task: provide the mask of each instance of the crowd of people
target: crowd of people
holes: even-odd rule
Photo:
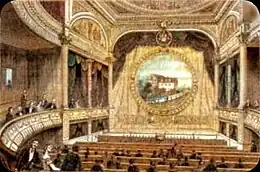
[[[47,99],[47,98],[46,94],[43,95],[41,99],[37,102],[38,101],[28,101],[28,97],[27,90],[24,90],[21,96],[20,104],[16,107],[9,107],[6,116],[5,123],[11,120],[16,117],[22,116],[26,114],[29,114],[45,110],[52,110],[57,109],[56,100],[57,99],[52,99],[52,100],[50,103]]]
[[[198,169],[202,170],[203,171],[217,171],[217,168],[244,168],[244,165],[241,159],[242,158],[239,158],[238,163],[233,166],[233,167],[228,165],[225,161],[224,157],[221,158],[221,161],[217,166],[213,158],[211,158],[208,164],[204,164],[203,157],[202,159],[202,154],[199,152],[195,152],[195,150],[193,150],[190,156],[184,156],[183,152],[181,147],[177,149],[177,144],[175,144],[170,150],[166,150],[160,149],[160,150],[157,154],[157,151],[153,151],[153,152],[150,158],[161,158],[161,160],[159,161],[150,161],[150,165],[147,167],[146,171],[149,172],[156,172],[157,170],[157,165],[167,165],[169,166],[169,170],[174,170],[175,165],[176,166],[191,166],[189,160],[189,159],[198,160]],[[139,168],[135,163],[134,157],[144,157],[141,151],[139,149],[135,154],[131,154],[129,150],[122,150],[120,151],[116,150],[110,157],[108,160],[106,164],[104,164],[104,160],[97,159],[91,169],[92,172],[100,172],[104,171],[104,168],[109,169],[122,169],[121,162],[121,158],[125,156],[126,157],[133,157],[129,161],[128,167],[127,170],[129,172],[140,172]],[[89,154],[90,151],[88,147],[85,153],[85,159],[88,159]],[[168,161],[169,158],[177,158],[177,161],[174,163]],[[94,155],[98,155],[97,151]]]
[[[65,145],[63,149],[61,149],[58,147],[54,149],[53,145],[47,145],[42,155],[40,153],[38,149],[39,142],[37,141],[33,141],[30,147],[23,150],[19,155],[17,159],[16,169],[19,171],[73,171],[82,171],[81,162],[81,161],[80,157],[78,153],[79,149],[78,146],[73,146],[71,151],[70,152],[69,148]],[[56,154],[55,158],[54,158],[49,154],[55,152]]]
[[[20,104],[16,107],[9,107],[7,112],[5,122],[3,123],[6,123],[16,117],[22,116],[26,114],[29,114],[46,110],[52,110],[57,109],[56,100],[54,97],[51,102],[47,100],[47,96],[48,95],[44,94],[39,101],[29,101],[28,98],[27,90],[24,90],[22,94],[21,95]],[[70,99],[68,107],[71,108],[80,108],[79,103],[79,101],[72,98],[73,99]]]

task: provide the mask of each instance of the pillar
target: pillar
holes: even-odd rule
[[[232,70],[231,66],[232,67],[230,63],[231,62],[228,62],[227,69],[227,78],[228,76],[227,80],[228,86],[227,91],[228,89],[227,98],[227,106],[230,107],[231,107],[231,86],[232,88],[231,82],[232,84],[231,77],[232,73],[231,68]]]
[[[248,68],[247,61],[247,38],[248,34],[247,32],[248,28],[248,24],[242,23],[240,27],[240,33],[239,37],[240,47],[240,54],[239,58],[240,62],[240,100],[239,105],[238,122],[237,126],[238,128],[237,136],[238,142],[242,145],[243,145],[244,139],[244,124],[245,112],[243,109],[245,105],[247,98],[247,66]]]
[[[214,92],[215,98],[214,107],[215,105],[214,109],[215,123],[214,129],[215,127],[215,131],[218,131],[219,129],[219,118],[218,120],[219,112],[218,108],[219,106],[219,63],[218,59],[220,58],[219,50],[218,47],[215,51],[214,66],[214,84],[215,88]]]
[[[226,123],[226,136],[229,137],[230,137],[230,125],[227,121]]]
[[[112,54],[111,56],[106,58],[106,60],[108,63],[108,99],[109,107],[113,106],[112,105],[111,99],[112,95],[113,85],[113,63],[115,62],[115,58],[112,57]]]
[[[92,131],[92,120],[88,120],[88,135],[91,135]]]
[[[86,60],[87,64],[87,70],[88,68],[87,72],[89,73],[87,73],[88,83],[88,105],[91,109],[92,105],[92,65],[93,61],[92,59],[88,59]]]

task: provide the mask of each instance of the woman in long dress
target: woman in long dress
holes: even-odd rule
[[[43,163],[44,171],[60,171],[60,168],[57,168],[53,163],[51,160],[50,155],[49,157],[49,152],[53,151],[52,150],[52,145],[48,145],[44,153],[43,158]]]

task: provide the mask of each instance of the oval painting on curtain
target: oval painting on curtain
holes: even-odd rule
[[[145,61],[138,69],[136,75],[136,83],[138,91],[143,100],[148,104],[153,105],[157,105],[164,104],[169,102],[178,104],[180,102],[191,92],[192,84],[192,74],[187,64],[181,60],[171,55],[167,54],[160,54],[152,57]]]

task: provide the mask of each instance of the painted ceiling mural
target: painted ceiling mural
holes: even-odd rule
[[[95,21],[88,19],[82,18],[84,19],[80,19],[75,22],[72,27],[72,30],[80,35],[86,39],[93,41],[99,45],[103,47],[107,47],[106,46],[105,36],[104,33],[101,28]]]

